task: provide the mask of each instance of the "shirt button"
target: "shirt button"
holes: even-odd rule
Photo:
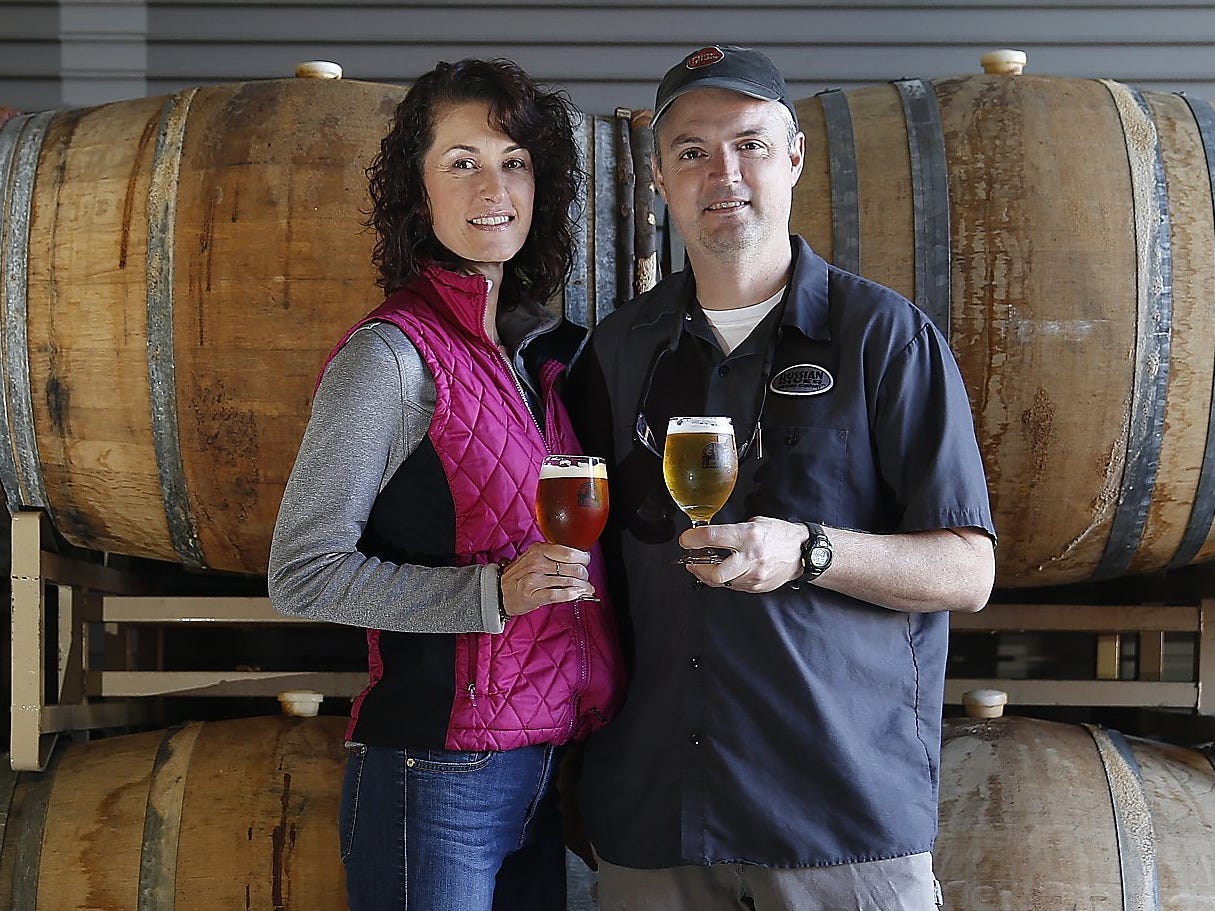
[[[791,447],[795,446],[799,442],[800,436],[798,433],[790,431],[786,435],[784,439],[786,446]]]
[[[690,660],[689,664],[692,669],[698,669],[700,666],[700,660],[698,656],[693,656]]]
[[[720,377],[724,377],[728,375],[730,371],[730,367],[727,365],[720,365],[717,371],[717,375]]]
[[[689,736],[689,742],[694,746],[699,746],[701,742],[700,735],[694,732]]]

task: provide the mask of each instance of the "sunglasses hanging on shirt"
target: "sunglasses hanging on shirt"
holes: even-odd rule
[[[680,358],[680,347],[686,322],[690,321],[691,295],[687,295],[675,312],[674,326],[667,343],[657,349],[649,365],[640,396],[634,430],[636,441],[661,459],[665,442],[665,429],[670,418],[677,415],[698,414],[704,412],[702,370],[695,355]],[[766,350],[759,383],[754,398],[752,430],[738,449],[738,459],[740,463],[753,450],[758,460],[763,458],[762,433],[762,416],[775,355],[776,337],[774,332]],[[735,427],[746,425],[735,419]]]

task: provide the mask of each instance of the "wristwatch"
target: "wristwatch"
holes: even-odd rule
[[[801,547],[801,555],[803,572],[794,582],[801,583],[809,582],[815,579],[831,566],[833,555],[832,545],[822,526],[817,523],[803,522],[809,532],[808,537]]]

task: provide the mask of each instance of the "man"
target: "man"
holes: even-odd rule
[[[967,396],[947,343],[923,313],[892,291],[830,266],[788,230],[793,187],[801,173],[805,143],[783,80],[767,57],[751,49],[717,45],[697,50],[667,73],[658,90],[654,117],[656,181],[686,246],[689,267],[604,320],[570,388],[585,445],[611,462],[613,579],[634,666],[624,710],[588,746],[580,793],[587,831],[598,858],[603,909],[864,909],[930,911],[937,888],[932,873],[948,610],[981,610],[994,583],[993,526]],[[661,456],[667,420],[676,415],[727,415],[733,420],[740,459],[738,483],[712,525],[691,529],[664,487]],[[722,562],[682,564],[684,549],[727,548]]]

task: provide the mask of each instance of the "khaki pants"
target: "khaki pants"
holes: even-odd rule
[[[736,863],[680,867],[651,870],[620,867],[599,859],[599,902],[601,911],[752,911],[935,911],[940,905],[938,885],[932,873],[930,853],[859,864],[804,868],[772,868]]]

